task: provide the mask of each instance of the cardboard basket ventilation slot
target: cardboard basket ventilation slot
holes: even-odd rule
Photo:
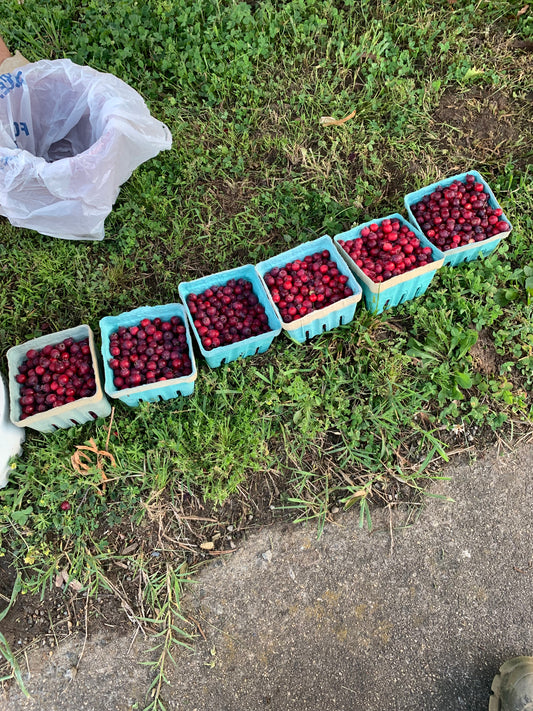
[[[419,229],[411,224],[397,212],[379,219],[369,221],[335,236],[334,240],[338,250],[355,275],[362,286],[366,307],[371,312],[376,314],[422,295],[427,289],[437,271],[442,265],[444,260],[442,252],[428,241]],[[381,283],[374,282],[371,278],[367,276],[340,244],[339,241],[347,242],[359,238],[362,229],[374,223],[381,224],[385,219],[396,220],[413,231],[423,247],[430,247],[432,251],[433,262],[393,277]]]
[[[325,235],[317,239],[297,246],[256,265],[257,270],[273,307],[281,321],[283,330],[294,340],[301,343],[322,333],[351,322],[354,318],[356,307],[362,296],[361,288],[339,254],[330,236]],[[352,289],[353,295],[345,298],[331,305],[312,312],[289,323],[282,322],[279,311],[272,298],[264,279],[268,272],[275,267],[283,267],[288,263],[298,260],[302,260],[306,257],[328,249],[330,253],[330,259],[336,263],[340,273],[348,277],[347,285]]]
[[[107,417],[111,411],[111,407],[103,392],[93,332],[87,324],[79,326],[36,338],[11,348],[7,353],[9,370],[10,410],[11,421],[18,427],[29,427],[41,432],[51,432],[57,429],[62,429],[92,421],[98,417]],[[21,410],[19,401],[20,387],[15,378],[18,373],[18,367],[26,360],[26,354],[30,349],[39,350],[48,345],[55,345],[70,337],[77,342],[87,338],[89,342],[96,385],[96,390],[93,396],[81,398],[73,402],[56,407],[41,413],[37,413],[21,420]]]
[[[507,217],[503,213],[499,219],[509,224],[509,230],[500,233],[482,241],[457,247],[443,252],[444,256],[444,265],[456,266],[462,263],[471,261],[482,255],[487,256],[493,252],[502,240],[510,234],[512,227]],[[420,202],[424,196],[429,195],[439,188],[446,188],[457,180],[464,183],[467,175],[475,175],[476,181],[483,184],[484,190],[489,196],[488,205],[493,208],[501,208],[486,180],[475,169],[465,173],[459,174],[432,184],[406,195],[404,201],[409,218],[412,224],[422,230],[411,209],[414,205]]]
[[[106,316],[99,321],[102,337],[102,350],[105,378],[105,391],[111,397],[119,400],[130,406],[138,406],[141,401],[153,402],[175,398],[181,395],[186,396],[193,394],[197,372],[188,324],[183,305],[175,303],[165,305],[140,307],[116,316]],[[127,328],[140,325],[141,320],[146,318],[153,320],[158,317],[163,321],[167,321],[175,316],[179,317],[185,325],[189,357],[191,361],[192,370],[190,375],[122,389],[115,388],[114,377],[109,361],[112,357],[110,353],[110,336],[122,326]]]

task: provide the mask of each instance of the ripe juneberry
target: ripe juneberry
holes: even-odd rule
[[[284,322],[289,323],[353,295],[352,289],[347,285],[348,277],[340,272],[327,249],[307,256],[302,260],[298,259],[286,264],[283,268],[274,267],[263,277],[273,301],[276,305]]]
[[[375,283],[381,283],[391,278],[433,262],[432,249],[421,244],[417,236],[406,224],[402,224],[399,220],[386,218],[379,222],[375,222],[361,229],[357,238],[345,241],[339,239],[339,244],[348,254],[359,268]]]
[[[463,182],[456,180],[446,187],[439,186],[430,194],[423,197],[421,201],[412,206],[412,212],[422,230],[430,241],[443,251],[483,241],[510,229],[509,224],[501,218],[503,212],[501,208],[490,207],[490,196],[485,191],[483,183],[477,181],[474,175],[468,174]]]
[[[242,341],[250,337],[255,336],[271,331],[268,321],[268,317],[263,306],[254,292],[252,283],[245,279],[231,279],[224,285],[214,286],[205,290],[199,294],[189,294],[187,298],[187,305],[193,318],[193,322],[204,348],[210,350]]]
[[[185,326],[179,317],[175,316],[165,321],[159,318],[151,320],[147,318],[141,320],[139,324],[128,328],[120,327],[110,335],[109,348],[111,358],[107,361],[113,373],[113,385],[119,390],[187,376],[192,373],[192,363],[190,358]],[[172,363],[179,358],[179,363]],[[171,354],[176,354],[174,360]]]
[[[19,399],[21,410],[20,420],[23,420],[36,413],[44,412],[81,398],[94,395],[96,391],[96,383],[91,353],[88,338],[77,342],[69,337],[57,344],[44,346],[42,350],[30,349],[26,352],[25,359],[18,367],[19,372],[15,377],[16,382],[23,387]]]

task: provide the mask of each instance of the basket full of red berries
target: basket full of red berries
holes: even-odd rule
[[[49,432],[81,424],[110,414],[111,408],[102,389],[93,332],[87,324],[39,337],[13,347],[7,353],[9,372],[10,406],[10,420],[17,426],[31,428],[41,432]]]
[[[445,255],[444,264],[453,266],[475,259],[481,255],[488,256],[510,232],[512,227],[488,184],[477,171],[470,171],[433,184],[405,196],[404,200],[410,221],[422,230],[431,243],[438,247]]]
[[[393,214],[378,220],[367,222],[335,236],[335,242],[341,254],[362,285],[366,306],[369,311],[377,313],[419,296],[426,291],[436,272],[443,263],[443,254],[427,240],[422,233],[399,214]]]
[[[183,306],[177,303],[140,308],[114,316],[106,316],[100,320],[105,379],[105,390],[110,397],[118,399],[131,406],[137,406],[142,401],[152,402],[171,399],[181,395],[186,396],[193,393],[197,373],[189,330]]]
[[[291,338],[301,343],[321,333],[350,322],[354,317],[356,306],[362,296],[361,288],[340,256],[331,238],[327,235],[297,246],[256,265],[257,270],[282,323],[282,327]]]
[[[281,325],[253,265],[239,267],[210,275],[188,282],[179,283],[178,289],[201,352],[210,367],[216,367],[234,360],[265,352],[281,331]]]

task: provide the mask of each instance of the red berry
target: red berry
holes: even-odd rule
[[[201,294],[192,294],[187,297],[187,305],[191,313],[195,317],[194,324],[203,346],[209,350],[241,341],[252,336],[270,330],[267,319],[253,330],[251,326],[252,322],[261,318],[265,315],[263,307],[254,293],[252,283],[244,279],[231,279],[225,285],[217,286],[207,289]],[[272,279],[274,284],[279,283],[279,288],[283,289],[284,282],[289,290],[293,287],[293,276],[288,276],[287,270],[277,270]]]
[[[67,392],[71,402],[82,396],[82,390],[87,395],[95,394],[96,384],[88,340],[84,339],[78,343],[69,337],[56,345],[49,344],[40,351],[31,348],[26,354],[27,358],[20,366],[17,382],[26,386],[21,393],[20,402],[24,415],[28,416],[34,412],[45,412],[49,409],[62,406],[66,402]],[[72,377],[81,368],[85,375],[81,378]],[[35,398],[35,404],[30,402],[30,398]]]
[[[444,191],[444,196],[451,209],[443,205],[442,192],[439,188],[432,193],[423,197],[422,201],[412,206],[413,214],[427,237],[442,250],[446,251],[462,245],[482,241],[495,234],[509,229],[508,223],[498,228],[499,218],[503,213],[501,208],[490,208],[489,194],[484,191],[484,185],[476,180],[475,176],[468,174],[463,184],[456,180]],[[442,229],[444,222],[446,229]]]

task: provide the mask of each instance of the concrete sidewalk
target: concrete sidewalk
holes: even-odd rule
[[[200,639],[194,652],[179,652],[164,695],[168,711],[295,711],[390,711],[486,711],[492,676],[506,657],[533,653],[533,444],[522,444],[514,452],[499,456],[493,451],[472,466],[448,467],[449,481],[439,483],[432,492],[455,500],[430,499],[416,517],[409,509],[375,512],[373,532],[358,529],[358,512],[339,515],[317,542],[314,527],[279,525],[254,534],[232,557],[203,569],[189,595],[185,609],[199,622],[208,640]],[[83,639],[69,639],[46,658],[41,651],[27,660],[32,674],[28,684],[34,700],[28,703],[15,687],[0,702],[1,711],[91,709],[102,711],[144,709],[150,671],[137,663],[149,645],[138,638],[131,649],[130,636],[118,639],[95,638],[88,640],[77,676],[68,678],[83,646]]]

